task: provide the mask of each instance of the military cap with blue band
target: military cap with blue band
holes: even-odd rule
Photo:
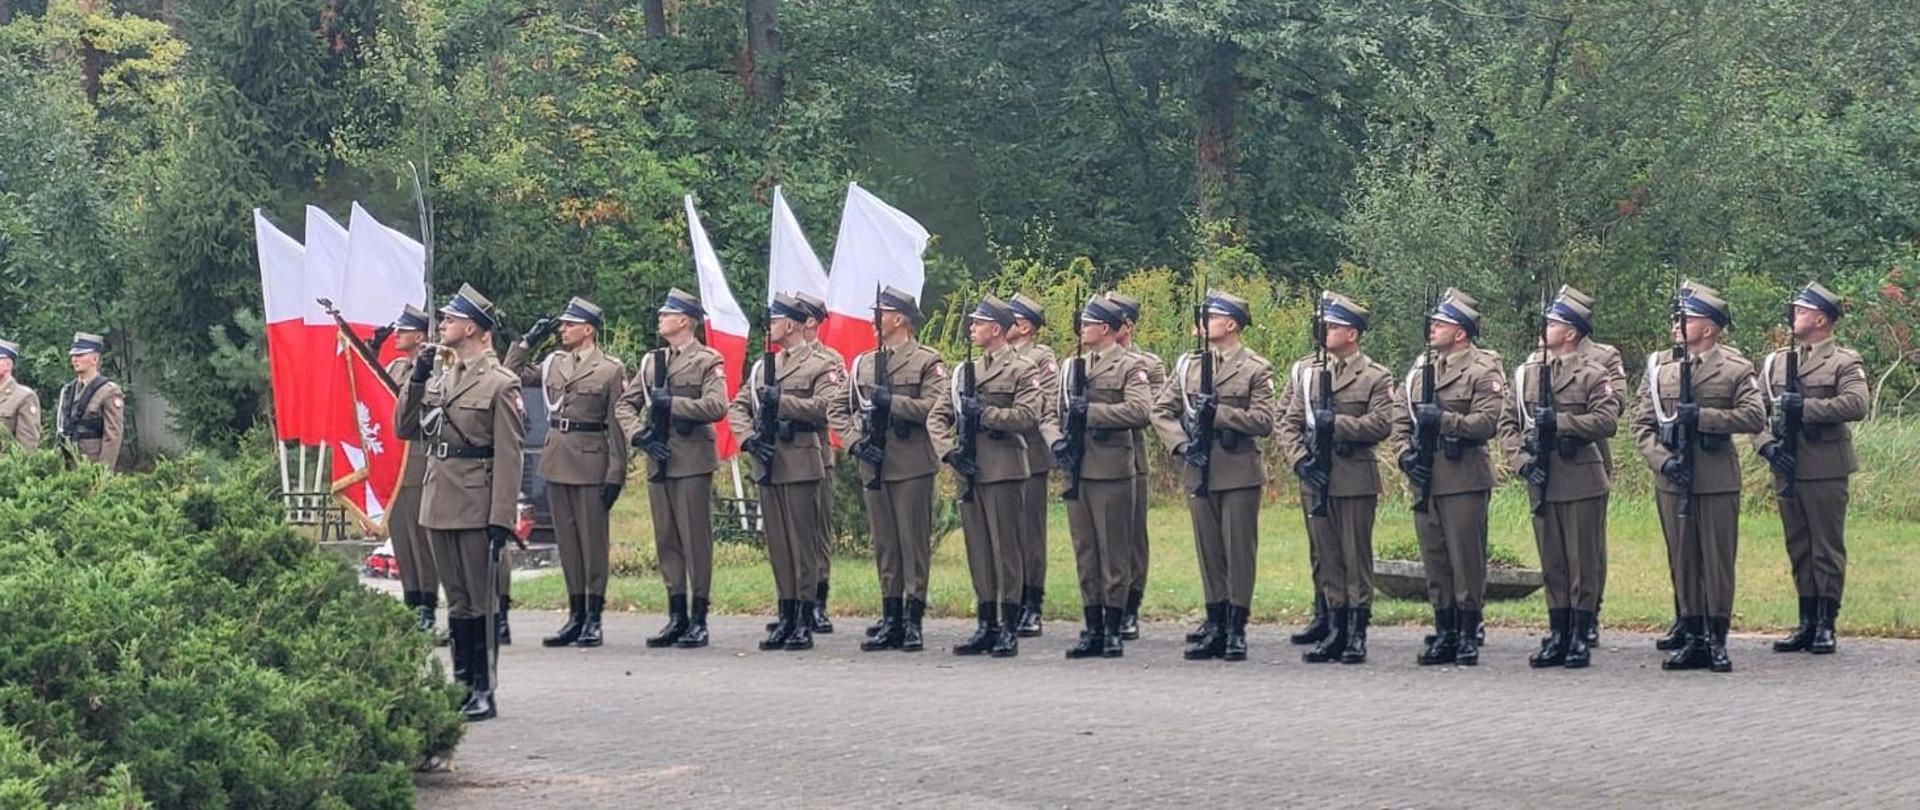
[[[1322,293],[1323,307],[1323,315],[1325,322],[1332,325],[1347,326],[1363,332],[1367,329],[1370,312],[1351,299],[1339,293],[1328,291]]]
[[[1431,316],[1432,319],[1456,325],[1465,330],[1469,338],[1477,338],[1480,331],[1480,315],[1465,301],[1472,299],[1445,298],[1436,307]]]
[[[824,321],[828,314],[825,301],[809,293],[796,291],[792,296],[795,302],[802,307],[807,314],[807,317],[816,321]]]
[[[1793,306],[1817,310],[1828,315],[1830,319],[1836,321],[1842,317],[1843,311],[1839,298],[1817,282],[1811,282],[1799,291],[1793,301]]]
[[[75,333],[69,351],[69,356],[75,356],[94,353],[103,353],[105,347],[104,340],[101,336],[88,333]]]
[[[1014,321],[1015,315],[1005,302],[990,295],[983,298],[976,308],[968,317],[972,320],[982,320],[995,322],[1005,328],[1011,328]]]
[[[414,305],[407,304],[400,315],[393,323],[393,329],[400,331],[425,331],[428,327],[428,317],[425,311]]]
[[[791,296],[784,294],[777,294],[769,306],[769,317],[786,319],[798,322],[803,322],[811,316],[805,306]]]
[[[1204,308],[1207,313],[1224,315],[1234,318],[1243,328],[1251,324],[1251,311],[1246,301],[1230,294],[1218,290],[1209,292],[1205,300]]]
[[[1123,294],[1116,292],[1108,292],[1105,297],[1119,309],[1122,315],[1128,322],[1137,323],[1141,314],[1141,305],[1139,301]]]
[[[1708,318],[1723,329],[1733,324],[1730,305],[1718,295],[1717,291],[1693,282],[1689,282],[1682,286],[1681,310],[1688,317]]]
[[[0,339],[0,358],[14,360],[18,360],[20,356],[20,348],[17,344]]]
[[[560,322],[581,323],[591,325],[598,329],[603,326],[603,310],[592,302],[580,297],[573,297],[568,303],[566,308],[558,318]]]
[[[923,322],[924,317],[914,296],[895,287],[887,286],[882,289],[879,294],[878,305],[880,309],[898,312],[904,315],[913,323],[917,325]]]
[[[685,315],[697,320],[704,319],[705,312],[697,297],[677,288],[671,288],[658,312]]]
[[[1005,303],[1016,318],[1028,320],[1036,327],[1043,327],[1046,323],[1044,306],[1022,294],[1017,294]]]
[[[1584,336],[1592,334],[1591,311],[1574,299],[1568,297],[1553,301],[1545,315],[1548,320],[1561,322],[1571,326]]]
[[[1087,301],[1081,313],[1081,321],[1088,323],[1095,323],[1107,326],[1112,329],[1117,330],[1124,326],[1126,319],[1119,306],[1110,300],[1097,296]]]
[[[444,315],[470,320],[485,331],[493,331],[496,327],[493,304],[470,285],[463,284],[459,290],[440,311]]]

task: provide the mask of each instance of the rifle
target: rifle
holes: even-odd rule
[[[1314,517],[1327,516],[1330,502],[1330,479],[1333,461],[1334,444],[1333,423],[1316,419],[1314,424],[1310,454],[1312,468],[1326,476],[1329,482],[1316,490],[1309,514]],[[1317,302],[1312,322],[1317,368],[1315,386],[1319,407],[1332,410],[1333,382],[1326,345],[1327,329],[1325,318],[1326,299],[1324,293]],[[1308,411],[1313,409],[1313,402],[1308,402]]]
[[[1082,321],[1076,313],[1073,319],[1073,330],[1076,341],[1075,356],[1061,382],[1062,406],[1068,413],[1063,426],[1065,449],[1063,455],[1066,483],[1061,497],[1066,500],[1076,500],[1079,494],[1081,471],[1086,449],[1087,414],[1083,411],[1075,415],[1071,406],[1076,402],[1085,402],[1089,381],[1082,339]]]
[[[1196,303],[1193,310],[1199,371],[1199,386],[1203,407],[1195,408],[1188,397],[1185,403],[1188,420],[1188,442],[1186,460],[1197,472],[1196,482],[1189,491],[1192,497],[1208,495],[1215,416],[1213,401],[1215,388],[1213,355],[1208,345],[1207,315],[1205,309],[1205,276],[1201,275],[1196,286]]]
[[[657,405],[650,396],[647,420],[638,441],[656,461],[647,479],[652,482],[660,482],[666,479],[666,462],[670,452],[668,441],[671,419],[671,401]],[[669,350],[663,346],[651,352],[653,378],[649,390],[665,390],[668,385]]]
[[[954,410],[959,413],[959,428],[955,452],[956,458],[963,462],[962,467],[972,467],[977,454],[977,439],[981,426],[978,418],[966,414],[960,404],[975,398],[977,394],[977,379],[973,362],[973,343],[970,339],[966,341],[966,360],[960,371],[957,384],[958,395]],[[974,499],[975,475],[962,472],[960,500],[971,503]]]
[[[386,370],[378,361],[376,352],[361,338],[352,329],[330,299],[320,297],[317,301],[334,320],[340,332],[348,341],[350,346],[366,363],[375,373],[377,377],[386,387],[391,394],[397,395],[400,387],[388,374]]]
[[[1683,286],[1676,268],[1675,289],[1671,304],[1671,319],[1674,326],[1674,339],[1671,349],[1673,359],[1679,363],[1679,379],[1678,402],[1680,406],[1693,405],[1695,401],[1693,386],[1693,362],[1688,350],[1685,337],[1685,316],[1682,304]],[[1689,482],[1693,471],[1695,435],[1686,423],[1676,417],[1671,426],[1669,449],[1677,453]],[[1690,483],[1684,492],[1676,513],[1677,518],[1691,518],[1694,497]]]
[[[1425,514],[1429,509],[1431,498],[1431,479],[1439,437],[1436,432],[1422,430],[1416,417],[1413,430],[1414,468],[1425,471],[1424,482],[1416,482],[1413,512]],[[1437,395],[1435,373],[1436,357],[1431,346],[1432,312],[1438,306],[1439,290],[1437,283],[1429,282],[1423,320],[1423,343],[1424,361],[1420,367],[1421,393],[1417,405],[1430,405],[1435,403]]]
[[[779,410],[777,400],[771,405],[759,402],[759,390],[754,391],[755,410],[752,434],[744,446],[759,463],[760,470],[755,482],[762,485],[772,484],[772,469],[779,429]],[[760,364],[762,375],[761,386],[777,389],[776,354],[771,336],[771,306],[766,319],[765,344]]]
[[[1802,414],[1798,411],[1789,413],[1783,409],[1776,408],[1774,416],[1773,435],[1777,443],[1785,448],[1792,462],[1779,472],[1782,481],[1779,491],[1781,497],[1792,497],[1796,489],[1798,447],[1803,428]],[[1790,297],[1785,308],[1786,324],[1789,338],[1784,371],[1784,392],[1797,395],[1803,393],[1799,372],[1797,337],[1793,332],[1794,304]]]
[[[876,343],[873,359],[873,387],[876,392],[885,391],[888,396],[870,399],[861,404],[862,434],[861,443],[878,451],[883,458],[888,440],[887,435],[891,428],[891,384],[888,367],[889,350],[885,347],[882,332],[882,310],[880,306],[880,286],[877,281],[872,319]],[[882,486],[881,466],[875,462],[872,476],[862,483],[865,490],[879,490]],[[858,379],[852,381],[852,388],[857,395]],[[881,405],[876,399],[884,399],[889,404]],[[852,448],[857,457],[862,448]]]
[[[1531,513],[1537,516],[1544,513],[1547,502],[1547,491],[1550,480],[1550,460],[1557,445],[1557,420],[1553,428],[1544,427],[1535,419],[1530,419],[1531,433],[1529,450],[1534,466],[1542,473],[1543,481],[1537,486]],[[1551,304],[1551,288],[1543,275],[1541,284],[1542,305],[1539,315],[1539,328],[1540,362],[1537,372],[1538,381],[1537,408],[1549,409],[1553,408],[1553,375],[1550,352],[1546,345],[1547,318],[1546,313]],[[1523,413],[1521,418],[1529,418],[1528,414]]]

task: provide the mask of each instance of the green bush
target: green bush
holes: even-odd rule
[[[281,522],[263,464],[217,466],[195,459],[163,463],[151,476],[108,476],[95,469],[67,470],[56,455],[0,453],[0,628],[0,805],[148,802],[158,806],[407,807],[413,803],[412,769],[450,750],[461,734],[453,694],[399,603],[361,587],[347,565],[290,532]]]

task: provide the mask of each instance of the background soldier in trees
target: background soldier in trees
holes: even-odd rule
[[[1047,504],[1050,499],[1047,486],[1048,474],[1054,464],[1046,441],[1037,426],[1024,432],[1030,476],[1024,488],[1022,521],[1019,539],[1022,550],[1022,570],[1025,583],[1021,590],[1021,613],[1016,633],[1021,637],[1041,636],[1047,554]],[[1017,294],[1006,302],[1015,319],[1007,338],[1014,352],[1034,367],[1045,395],[1042,400],[1039,424],[1052,424],[1058,419],[1056,398],[1058,362],[1051,348],[1035,341],[1037,330],[1047,325],[1043,305],[1023,294]]]
[[[69,452],[113,470],[117,468],[124,435],[125,413],[124,395],[119,386],[101,374],[100,366],[105,346],[103,337],[87,333],[75,333],[69,351],[70,362],[76,378],[61,390],[55,415],[57,432]]]
[[[41,433],[39,400],[36,391],[19,383],[14,376],[14,367],[19,358],[20,347],[16,343],[0,340],[0,448],[18,447],[30,452],[38,448]]]
[[[1135,487],[1133,528],[1129,535],[1131,545],[1127,560],[1129,574],[1128,599],[1121,631],[1122,640],[1133,640],[1139,637],[1138,620],[1147,580],[1150,542],[1147,527],[1147,516],[1150,497],[1150,471],[1147,427],[1132,431],[1135,450]],[[1148,376],[1150,399],[1157,398],[1167,379],[1167,366],[1161,358],[1135,345],[1133,339],[1141,313],[1139,301],[1117,292],[1108,292],[1107,297],[1120,311],[1125,321],[1118,337],[1118,342],[1138,359]]]

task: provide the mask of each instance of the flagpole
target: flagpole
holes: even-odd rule
[[[752,529],[744,504],[744,497],[743,482],[737,453],[730,461],[731,469],[731,476],[736,503],[742,503],[739,513],[740,526],[743,531],[751,531]]]
[[[286,442],[276,439],[276,452],[280,474],[281,492],[281,501],[283,509],[283,518],[291,522],[293,501],[286,450]]]

